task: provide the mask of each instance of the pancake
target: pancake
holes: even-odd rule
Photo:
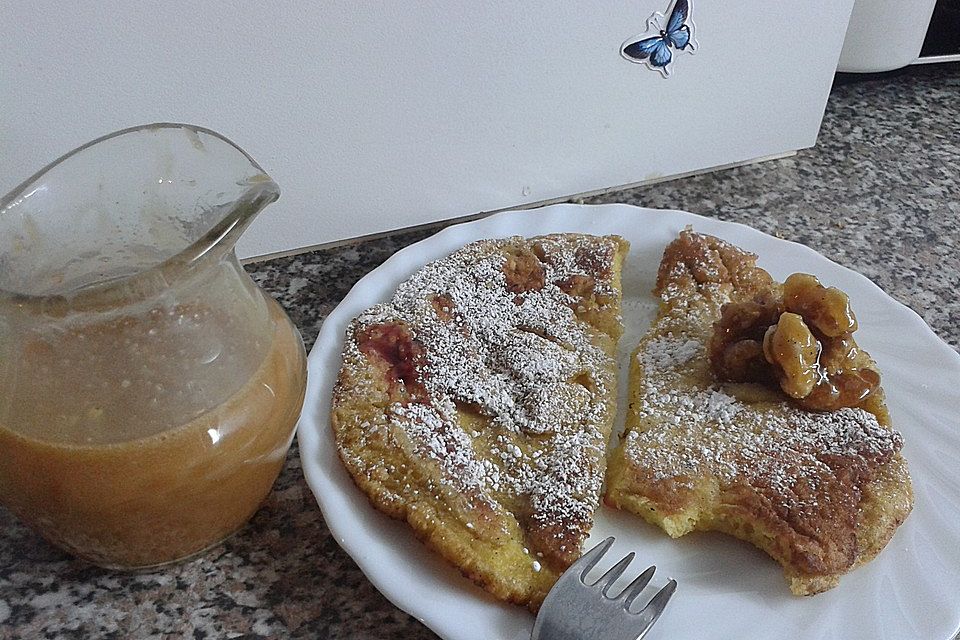
[[[675,538],[696,530],[716,530],[755,544],[781,564],[793,594],[811,595],[835,587],[843,574],[877,556],[910,512],[913,498],[907,466],[900,453],[902,437],[893,430],[880,386],[854,406],[818,412],[804,407],[804,399],[791,398],[776,386],[753,381],[721,381],[711,363],[714,329],[726,303],[746,303],[783,298],[783,286],[754,264],[757,257],[719,239],[686,230],[665,249],[654,293],[660,300],[659,314],[631,360],[626,430],[609,463],[605,500],[608,505],[637,514]],[[875,363],[863,349],[851,349],[848,363],[879,384]]]
[[[619,237],[560,234],[529,239],[517,237],[476,242],[426,266],[401,285],[389,303],[374,306],[355,319],[347,330],[342,367],[333,393],[332,424],[340,457],[353,479],[375,507],[393,517],[407,521],[420,539],[494,596],[536,610],[557,578],[579,555],[601,498],[606,449],[616,411],[616,343],[622,331],[620,270],[628,244]]]

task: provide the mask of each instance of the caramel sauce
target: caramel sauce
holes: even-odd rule
[[[303,345],[276,303],[269,301],[275,330],[260,366],[225,401],[172,428],[142,437],[117,441],[82,442],[68,432],[57,438],[34,425],[0,424],[0,502],[55,545],[99,565],[117,568],[138,568],[158,565],[190,556],[224,539],[247,521],[266,497],[282,466],[303,401],[305,386]],[[69,412],[74,399],[67,397],[42,398],[47,405]],[[136,425],[121,425],[123,412],[110,411],[120,433],[137,433]],[[58,375],[97,376],[97,371],[59,371]],[[138,416],[143,408],[131,406],[128,416]]]
[[[879,388],[880,377],[869,358],[863,358],[853,335],[858,326],[847,295],[834,287],[825,287],[812,275],[796,273],[788,277],[782,288],[782,295],[770,292],[753,300],[724,304],[710,340],[711,367],[719,380],[737,382],[758,382],[777,386],[802,408],[817,411],[827,411],[858,406]]]

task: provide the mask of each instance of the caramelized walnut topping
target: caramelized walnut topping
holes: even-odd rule
[[[764,337],[768,327],[775,324],[783,311],[781,302],[771,295],[759,297],[752,301],[725,304],[722,308],[720,320],[715,323],[713,336],[710,343],[710,357],[712,368],[720,379],[741,382],[764,382],[770,379],[769,363],[765,360],[763,350]]]
[[[827,375],[819,385],[813,390],[809,396],[799,400],[800,406],[810,410],[830,411],[848,407],[854,407],[860,404],[880,386],[880,374],[872,369],[864,368],[855,370],[843,371],[835,375]]]
[[[839,337],[857,330],[857,322],[846,294],[834,287],[824,288],[815,276],[796,272],[787,278],[783,286],[784,305],[786,310],[800,315],[812,326],[826,337]]]
[[[821,375],[820,365],[821,345],[799,314],[784,312],[780,317],[777,324],[768,328],[764,338],[762,351],[767,362],[774,365],[782,390],[791,397],[797,399],[807,398],[820,381]]]
[[[812,275],[793,274],[784,282],[782,299],[767,296],[750,301],[724,305],[710,342],[710,363],[718,378],[725,381],[775,383],[802,407],[811,410],[827,411],[858,406],[879,387],[880,378],[867,359],[862,358],[852,334],[858,326],[846,294],[834,287],[826,288]]]

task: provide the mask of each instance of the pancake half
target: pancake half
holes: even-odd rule
[[[892,428],[880,388],[857,407],[817,413],[799,408],[782,392],[756,383],[719,383],[712,371],[707,349],[723,303],[751,300],[778,290],[781,285],[754,264],[757,257],[723,241],[687,230],[666,248],[654,292],[661,302],[657,319],[636,350],[631,364],[626,431],[609,464],[605,501],[612,506],[638,514],[675,538],[695,530],[716,530],[749,541],[781,563],[793,594],[811,595],[837,586],[841,575],[879,553],[912,509],[912,492],[907,467],[899,452],[903,441]],[[862,350],[857,357],[873,364]]]
[[[494,596],[536,609],[561,572],[579,556],[601,496],[606,450],[616,410],[616,343],[622,331],[620,270],[628,244],[619,237],[561,234],[542,237],[479,241],[426,266],[399,287],[390,303],[374,306],[353,321],[347,331],[343,363],[333,395],[332,424],[340,456],[355,483],[378,509],[411,525],[418,537]]]

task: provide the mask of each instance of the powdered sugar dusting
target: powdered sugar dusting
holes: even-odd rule
[[[652,472],[654,480],[670,480],[691,488],[694,478],[713,477],[722,483],[745,480],[751,484],[761,484],[777,493],[786,507],[797,508],[805,506],[793,488],[797,482],[816,483],[819,477],[833,472],[823,460],[829,456],[876,458],[890,455],[901,447],[900,435],[880,425],[875,416],[861,409],[849,408],[827,413],[814,413],[795,408],[785,400],[744,401],[720,385],[704,385],[702,372],[709,368],[704,338],[672,332],[665,336],[653,334],[642,342],[637,356],[642,372],[636,411],[647,430],[629,432],[626,442],[626,453],[635,465]]]
[[[705,353],[705,348],[702,342],[692,339],[680,340],[673,338],[656,338],[648,342],[644,351],[636,355],[641,362],[647,375],[657,376],[663,370],[681,368],[692,359]]]
[[[607,400],[614,387],[614,364],[586,323],[578,320],[573,308],[577,300],[563,291],[563,284],[575,276],[591,277],[595,294],[613,294],[609,271],[616,248],[613,240],[573,235],[536,239],[540,253],[534,266],[543,272],[542,288],[512,289],[505,273],[509,252],[523,246],[529,260],[531,242],[518,238],[473,243],[441,260],[430,263],[401,285],[389,304],[378,305],[361,315],[350,329],[346,348],[358,354],[354,336],[365,326],[400,321],[425,348],[419,375],[428,397],[423,404],[393,405],[387,408],[390,424],[407,436],[414,455],[437,462],[442,474],[456,490],[474,493],[490,501],[529,504],[528,523],[557,531],[557,538],[584,538],[599,500],[610,411]],[[482,416],[484,420],[471,420],[467,429],[458,422],[457,410]],[[590,260],[605,262],[606,270],[587,270]]]
[[[452,489],[463,492],[482,489],[485,485],[485,475],[483,467],[475,457],[469,455],[471,448],[471,440],[463,430],[452,427],[456,408],[447,400],[439,402],[437,406],[414,403],[406,405],[393,404],[389,407],[388,413],[391,424],[397,426],[407,437],[414,455],[435,461],[439,465],[442,475],[449,480]]]

